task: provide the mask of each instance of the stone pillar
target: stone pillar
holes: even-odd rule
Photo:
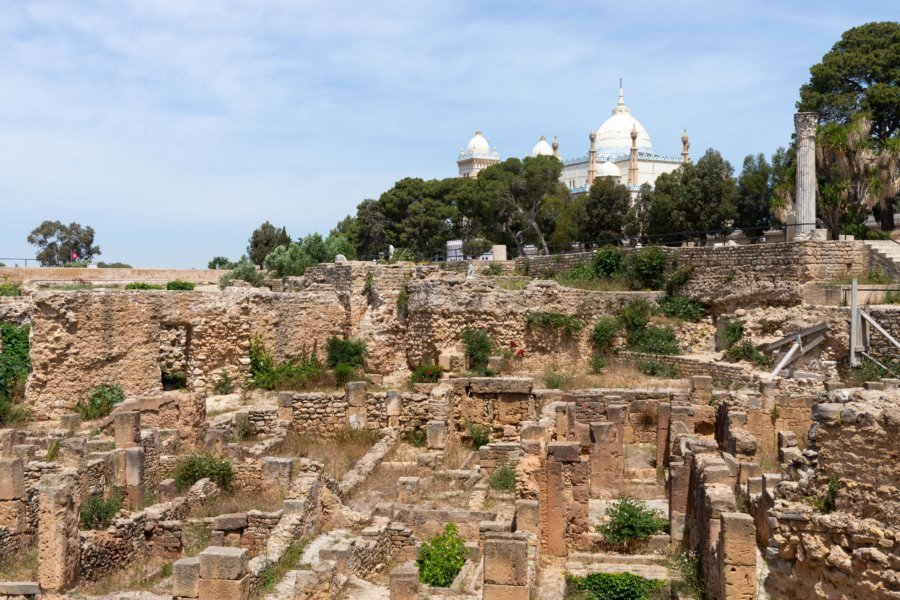
[[[667,484],[668,488],[669,505],[670,533],[673,547],[681,547],[684,536],[689,492],[692,455],[688,455],[684,457],[671,457],[669,464],[669,476]]]
[[[73,469],[66,469],[59,472],[44,475],[38,485],[38,545],[39,551],[38,581],[43,591],[50,593],[62,593],[74,586],[77,580],[80,560],[79,519],[80,499],[78,495],[78,473]]]
[[[624,478],[624,450],[622,430],[616,423],[604,422],[590,424],[591,432],[590,463],[590,493],[592,497],[616,497],[621,494]]]
[[[402,415],[402,397],[395,391],[391,391],[387,393],[386,406],[387,426],[391,428],[400,428],[400,419]]]
[[[719,582],[721,589],[717,597],[738,600],[753,600],[757,597],[756,590],[756,532],[753,517],[747,514],[736,512],[723,512],[720,516],[720,524],[718,544]]]
[[[140,412],[136,411],[124,411],[115,414],[114,419],[114,428],[115,444],[117,448],[126,448],[133,447],[139,444],[140,440]]]
[[[570,442],[550,442],[547,447],[546,468],[546,479],[542,480],[541,533],[543,544],[550,556],[566,556],[570,545],[574,549],[583,550],[586,545],[585,535],[588,530],[588,505],[590,486],[590,460],[581,458],[581,444],[575,440]]]
[[[138,507],[143,506],[144,494],[144,449],[140,447],[135,448],[127,448],[124,452],[124,481],[126,494],[133,506]]]
[[[520,499],[515,502],[514,531],[521,532],[528,532],[537,535],[539,534],[540,513],[538,500]]]
[[[670,410],[671,404],[667,402],[659,402],[657,406],[657,424],[656,447],[656,464],[657,468],[667,464],[668,453]]]
[[[794,117],[797,151],[796,186],[796,194],[795,207],[798,225],[796,229],[798,235],[809,235],[815,227],[816,191],[815,147],[815,138],[818,121],[818,113],[813,112],[795,113]]]
[[[427,448],[433,450],[443,450],[447,445],[448,438],[447,425],[445,421],[428,421],[426,426],[427,436]]]
[[[8,459],[0,459],[0,527],[5,527],[10,535],[15,536],[29,533],[29,525],[26,510],[23,461],[19,458],[10,458]]]
[[[248,549],[210,546],[199,554],[199,569],[198,596],[199,600],[220,600],[226,598],[236,600],[248,600],[250,593],[250,578],[247,573],[248,565]]]
[[[173,565],[172,574],[173,578],[172,589],[172,596],[175,598],[198,598],[199,594],[199,556],[179,559]]]
[[[419,578],[418,569],[415,563],[410,561],[393,569],[390,573],[389,586],[390,584],[390,600],[419,600]]]
[[[484,541],[484,575],[483,600],[528,600],[530,596],[530,588],[528,578],[528,555],[527,534],[521,533],[490,533]]]
[[[365,429],[368,423],[367,402],[366,403],[367,389],[367,382],[351,382],[346,385],[346,394],[348,405],[348,423],[351,429]]]

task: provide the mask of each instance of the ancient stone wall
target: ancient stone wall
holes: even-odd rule
[[[900,306],[880,306],[869,309],[871,316],[896,340],[900,341]],[[885,338],[882,334],[866,323],[866,327],[868,327],[868,338],[872,354],[876,356],[887,357],[897,360],[900,358],[900,349]]]

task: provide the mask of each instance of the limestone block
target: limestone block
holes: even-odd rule
[[[691,377],[692,387],[692,392],[706,392],[711,393],[713,389],[713,380],[712,376],[702,375],[696,375]]]
[[[393,569],[390,573],[390,600],[419,600],[419,577],[418,570],[414,562],[410,561]]]
[[[74,431],[79,427],[81,422],[79,414],[75,413],[66,413],[60,416],[60,427],[65,430],[70,431]]]
[[[0,500],[11,500],[23,498],[25,495],[23,461],[19,458],[4,458],[0,460]]]
[[[368,423],[368,415],[366,407],[355,407],[351,406],[348,410],[348,426],[352,429],[358,430],[365,429]]]
[[[320,550],[319,555],[320,561],[334,561],[338,572],[345,575],[349,573],[351,553],[350,546],[346,543],[342,542],[334,546]]]
[[[173,563],[173,567],[172,571],[173,577],[172,594],[174,597],[197,598],[199,594],[199,556],[181,559]]]
[[[531,591],[529,586],[520,586],[485,583],[483,590],[483,600],[530,600],[531,596]]]
[[[522,499],[515,502],[515,514],[514,521],[515,531],[520,532],[529,532],[539,534],[539,523],[540,517],[539,504],[539,500],[528,500]]]
[[[367,383],[363,381],[358,381],[356,382],[351,382],[346,384],[346,388],[347,400],[350,407],[357,408],[365,408],[366,406]]]
[[[523,535],[510,534],[506,535],[498,534],[491,534],[484,540],[484,582],[504,585],[523,586],[527,580],[527,538]]]
[[[0,596],[4,596],[30,598],[35,598],[40,597],[41,590],[39,585],[34,582],[0,582]]]
[[[546,435],[546,428],[539,423],[532,421],[522,421],[520,424],[520,439],[523,441],[541,441]]]
[[[140,442],[140,412],[136,411],[122,411],[114,414],[114,434],[116,447],[121,448],[125,448],[134,446]]]
[[[213,521],[213,529],[227,532],[229,531],[244,530],[248,525],[248,516],[246,512],[239,513],[224,514],[216,516]]]
[[[720,516],[720,544],[719,553],[727,564],[751,566],[755,566],[756,531],[753,516],[738,512],[723,512]]]
[[[200,600],[222,600],[227,598],[229,600],[248,600],[250,596],[250,577],[248,575],[236,580],[218,579],[210,579],[200,578],[198,589],[199,593],[198,596]]]
[[[159,497],[161,502],[165,502],[170,501],[177,497],[177,489],[175,480],[171,478],[168,478],[161,481],[159,485]]]
[[[561,442],[557,441],[548,443],[547,450],[549,459],[559,462],[576,462],[581,460],[581,444],[576,441],[571,441]]]
[[[291,481],[293,466],[293,459],[286,457],[264,457],[261,462],[261,481],[264,486],[274,484],[283,487],[288,487]]]
[[[389,393],[386,402],[386,415],[389,417],[399,417],[402,413],[402,397],[396,393]]]
[[[38,486],[38,508],[39,512],[38,527],[38,582],[44,592],[57,593],[62,592],[70,588],[76,583],[79,570],[80,556],[80,546],[78,524],[79,509],[76,491],[78,473],[72,468],[55,473],[47,474],[42,477]]]
[[[623,424],[625,420],[628,410],[628,406],[623,404],[611,404],[607,406],[606,415],[607,421],[612,423]]]
[[[465,357],[462,353],[454,351],[441,352],[438,358],[438,364],[443,370],[451,372],[459,372],[465,370]]]
[[[430,449],[443,449],[446,447],[448,438],[447,427],[447,423],[443,421],[427,421],[427,447]]]
[[[201,579],[201,598],[203,598],[202,589],[202,580],[239,580],[246,574],[248,563],[248,551],[242,548],[216,547],[211,546],[202,551],[199,555],[199,571]],[[220,597],[232,597],[226,595]]]
[[[8,500],[0,501],[0,527],[4,527],[8,530],[10,534],[17,534],[26,532],[29,528],[27,517],[25,500]]]

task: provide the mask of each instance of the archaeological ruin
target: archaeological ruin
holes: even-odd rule
[[[148,275],[127,272],[83,290],[48,289],[32,280],[38,269],[0,268],[0,277],[22,285],[23,295],[0,298],[0,383],[10,390],[0,437],[0,598],[293,599],[444,599],[525,600],[537,598],[900,599],[900,347],[900,305],[890,303],[885,281],[900,283],[900,265],[873,243],[851,240],[823,241],[812,235],[782,243],[622,250],[623,256],[652,250],[663,257],[657,283],[637,290],[581,287],[557,280],[558,273],[594,262],[595,253],[540,256],[493,263],[414,264],[343,261],[310,267],[304,276],[218,288],[208,273],[198,271],[193,292],[121,288]]]

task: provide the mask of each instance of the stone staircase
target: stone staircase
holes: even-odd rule
[[[863,243],[870,248],[874,253],[884,260],[894,265],[896,272],[900,272],[900,243],[889,240],[867,240]]]

